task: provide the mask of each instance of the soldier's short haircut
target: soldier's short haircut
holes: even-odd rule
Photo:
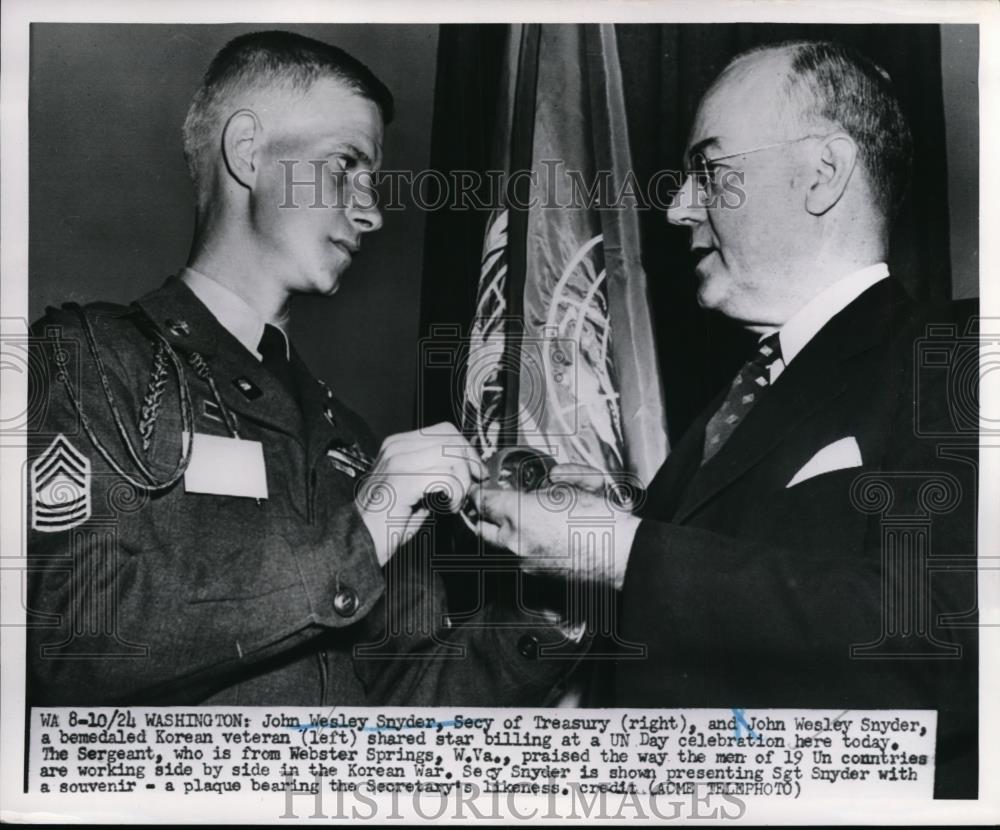
[[[799,106],[799,116],[805,121],[826,121],[848,133],[858,145],[860,160],[868,176],[877,208],[886,216],[892,216],[902,200],[909,184],[913,150],[911,131],[901,108],[889,75],[883,68],[856,50],[843,44],[829,41],[797,40],[758,47],[741,54],[730,63],[731,67],[754,56],[772,52],[787,54],[790,61],[786,90],[791,101]]]
[[[228,42],[212,60],[190,105],[183,127],[184,154],[197,192],[203,175],[220,143],[219,137],[226,118],[232,113],[231,103],[248,90],[281,89],[305,94],[318,79],[333,78],[378,105],[384,124],[392,121],[394,107],[392,94],[367,66],[343,50],[317,40],[286,31],[261,31],[241,35]]]

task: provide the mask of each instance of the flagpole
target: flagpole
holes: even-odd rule
[[[540,33],[540,24],[524,24],[521,36],[511,134],[509,169],[513,178],[508,180],[512,198],[508,198],[508,269],[506,285],[507,334],[503,359],[505,410],[498,442],[500,447],[517,445],[520,439],[519,430],[520,423],[519,402],[522,339],[524,330],[523,315],[525,282],[527,277],[527,237],[531,191],[531,179],[517,172],[532,170]]]

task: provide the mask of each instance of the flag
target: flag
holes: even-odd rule
[[[635,203],[614,204],[632,176],[621,74],[613,25],[512,25],[506,70],[501,81],[496,160],[508,176],[504,204],[491,214],[486,229],[465,382],[466,428],[485,458],[504,446],[529,446],[556,458],[559,463],[585,464],[611,477],[628,472],[647,484],[668,453],[662,397],[643,268]]]

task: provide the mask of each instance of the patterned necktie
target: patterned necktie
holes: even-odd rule
[[[291,396],[297,400],[296,386],[287,352],[287,342],[282,332],[275,326],[266,324],[258,347],[258,351],[262,358],[262,365],[276,377]]]
[[[702,465],[714,456],[730,437],[769,385],[769,366],[781,357],[778,331],[760,341],[756,355],[744,365],[733,381],[726,399],[707,424],[705,434]]]

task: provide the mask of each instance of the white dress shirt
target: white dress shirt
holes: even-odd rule
[[[890,275],[887,263],[881,262],[854,272],[837,281],[815,297],[804,306],[778,330],[782,357],[770,365],[770,384],[775,381],[796,356],[821,329],[837,314],[869,288]],[[773,330],[764,333],[764,337],[771,334]]]
[[[230,289],[208,276],[191,268],[184,268],[180,275],[181,280],[208,309],[218,322],[238,340],[258,361],[263,360],[258,349],[267,322],[246,301]],[[270,322],[282,333],[285,339],[286,357],[290,357],[288,338],[285,328],[287,320]]]

